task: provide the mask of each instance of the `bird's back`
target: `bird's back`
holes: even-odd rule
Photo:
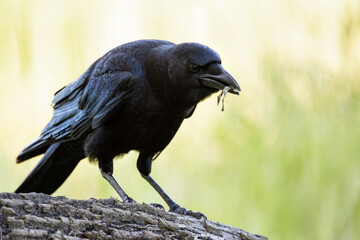
[[[91,132],[90,121],[94,121],[86,115],[86,111],[81,111],[82,106],[84,101],[93,101],[93,105],[99,104],[99,108],[104,107],[99,103],[99,99],[95,99],[84,98],[89,95],[85,91],[91,92],[95,88],[104,88],[105,93],[110,86],[102,86],[101,82],[103,74],[119,71],[129,71],[137,79],[142,80],[146,77],[144,71],[144,57],[148,51],[158,46],[165,45],[174,45],[173,43],[161,40],[140,40],[121,45],[109,51],[95,62],[77,79],[68,85],[56,92],[53,101],[54,115],[42,132],[40,136],[33,141],[24,148],[17,158],[17,162],[21,162],[28,159],[45,152],[52,143],[59,142],[68,141],[72,139],[76,139]]]

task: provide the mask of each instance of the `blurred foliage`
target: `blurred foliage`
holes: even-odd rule
[[[50,104],[54,92],[80,75],[93,61],[112,48],[125,42],[147,38],[165,39],[178,43],[188,41],[200,42],[214,48],[222,57],[224,66],[238,81],[243,90],[239,97],[228,96],[225,105],[225,113],[221,113],[214,96],[200,104],[193,117],[185,122],[171,144],[153,164],[153,176],[176,201],[185,207],[205,213],[210,219],[265,235],[272,239],[354,239],[360,235],[360,80],[360,2],[353,0],[307,1],[293,0],[259,1],[159,1],[62,1],[58,0],[20,1],[0,0],[0,14],[0,191],[13,191],[27,175],[39,158],[15,166],[15,157],[22,148],[38,135],[52,115]],[[84,160],[56,194],[74,198],[105,198],[116,194],[100,175],[97,167]],[[127,192],[139,202],[163,202],[138,173],[135,164],[137,153],[131,153],[115,163],[115,176]]]

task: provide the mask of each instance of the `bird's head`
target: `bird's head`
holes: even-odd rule
[[[180,89],[193,97],[197,102],[218,91],[223,89],[227,86],[230,88],[228,92],[239,95],[240,87],[236,81],[221,65],[221,60],[219,55],[213,50],[206,46],[196,43],[184,43],[182,44],[175,45],[172,53],[173,55],[169,63],[168,72],[170,79],[176,84],[175,88]]]
[[[215,51],[204,45],[196,43],[184,43],[176,45],[169,45],[156,50],[162,52],[162,54],[157,54],[157,58],[166,55],[167,73],[162,73],[168,77],[163,80],[158,79],[157,81],[162,81],[161,89],[166,89],[165,96],[169,101],[173,100],[180,104],[187,105],[193,105],[204,99],[214,93],[227,87],[228,87],[228,92],[238,95],[240,90],[240,87],[236,81],[221,65],[221,61],[220,57]]]

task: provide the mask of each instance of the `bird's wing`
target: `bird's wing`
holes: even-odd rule
[[[127,94],[133,90],[136,79],[131,72],[124,70],[113,70],[109,71],[105,70],[104,71],[96,74],[93,81],[89,82],[84,91],[79,101],[79,112],[74,117],[71,124],[70,135],[74,138],[81,136],[83,132],[90,128],[94,129],[98,127],[113,115],[122,105]]]
[[[135,68],[140,66],[135,59],[127,54],[110,52],[92,65],[82,76],[56,93],[53,102],[54,113],[52,119],[44,129],[41,135],[26,147],[18,156],[18,162],[22,161],[42,153],[46,151],[47,147],[54,142],[76,139],[80,137],[90,130],[98,127],[113,115],[122,105],[128,93],[132,92],[137,79],[133,73]]]
[[[195,106],[190,107],[186,113],[185,117],[183,118],[187,119],[185,118],[190,118],[193,114],[195,110],[197,105],[193,105]]]

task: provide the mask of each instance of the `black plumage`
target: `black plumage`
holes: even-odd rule
[[[101,173],[110,183],[125,201],[132,201],[116,182],[112,176],[113,170],[113,160],[115,156],[125,154],[132,150],[136,150],[140,153],[136,164],[142,176],[155,188],[168,204],[171,211],[184,212],[185,210],[171,200],[150,176],[152,162],[169,143],[176,133],[184,119],[191,116],[199,102],[214,93],[228,86],[231,93],[237,93],[240,89],[239,85],[221,66],[221,61],[219,55],[211,49],[198,43],[185,43],[176,45],[170,42],[158,40],[140,40],[122,45],[110,51],[91,65],[78,79],[56,92],[53,102],[54,113],[52,118],[42,132],[40,136],[27,146],[17,157],[18,163],[44,153],[43,158],[15,192],[39,192],[51,194],[66,180],[81,159],[87,157],[91,160],[98,162]]]

